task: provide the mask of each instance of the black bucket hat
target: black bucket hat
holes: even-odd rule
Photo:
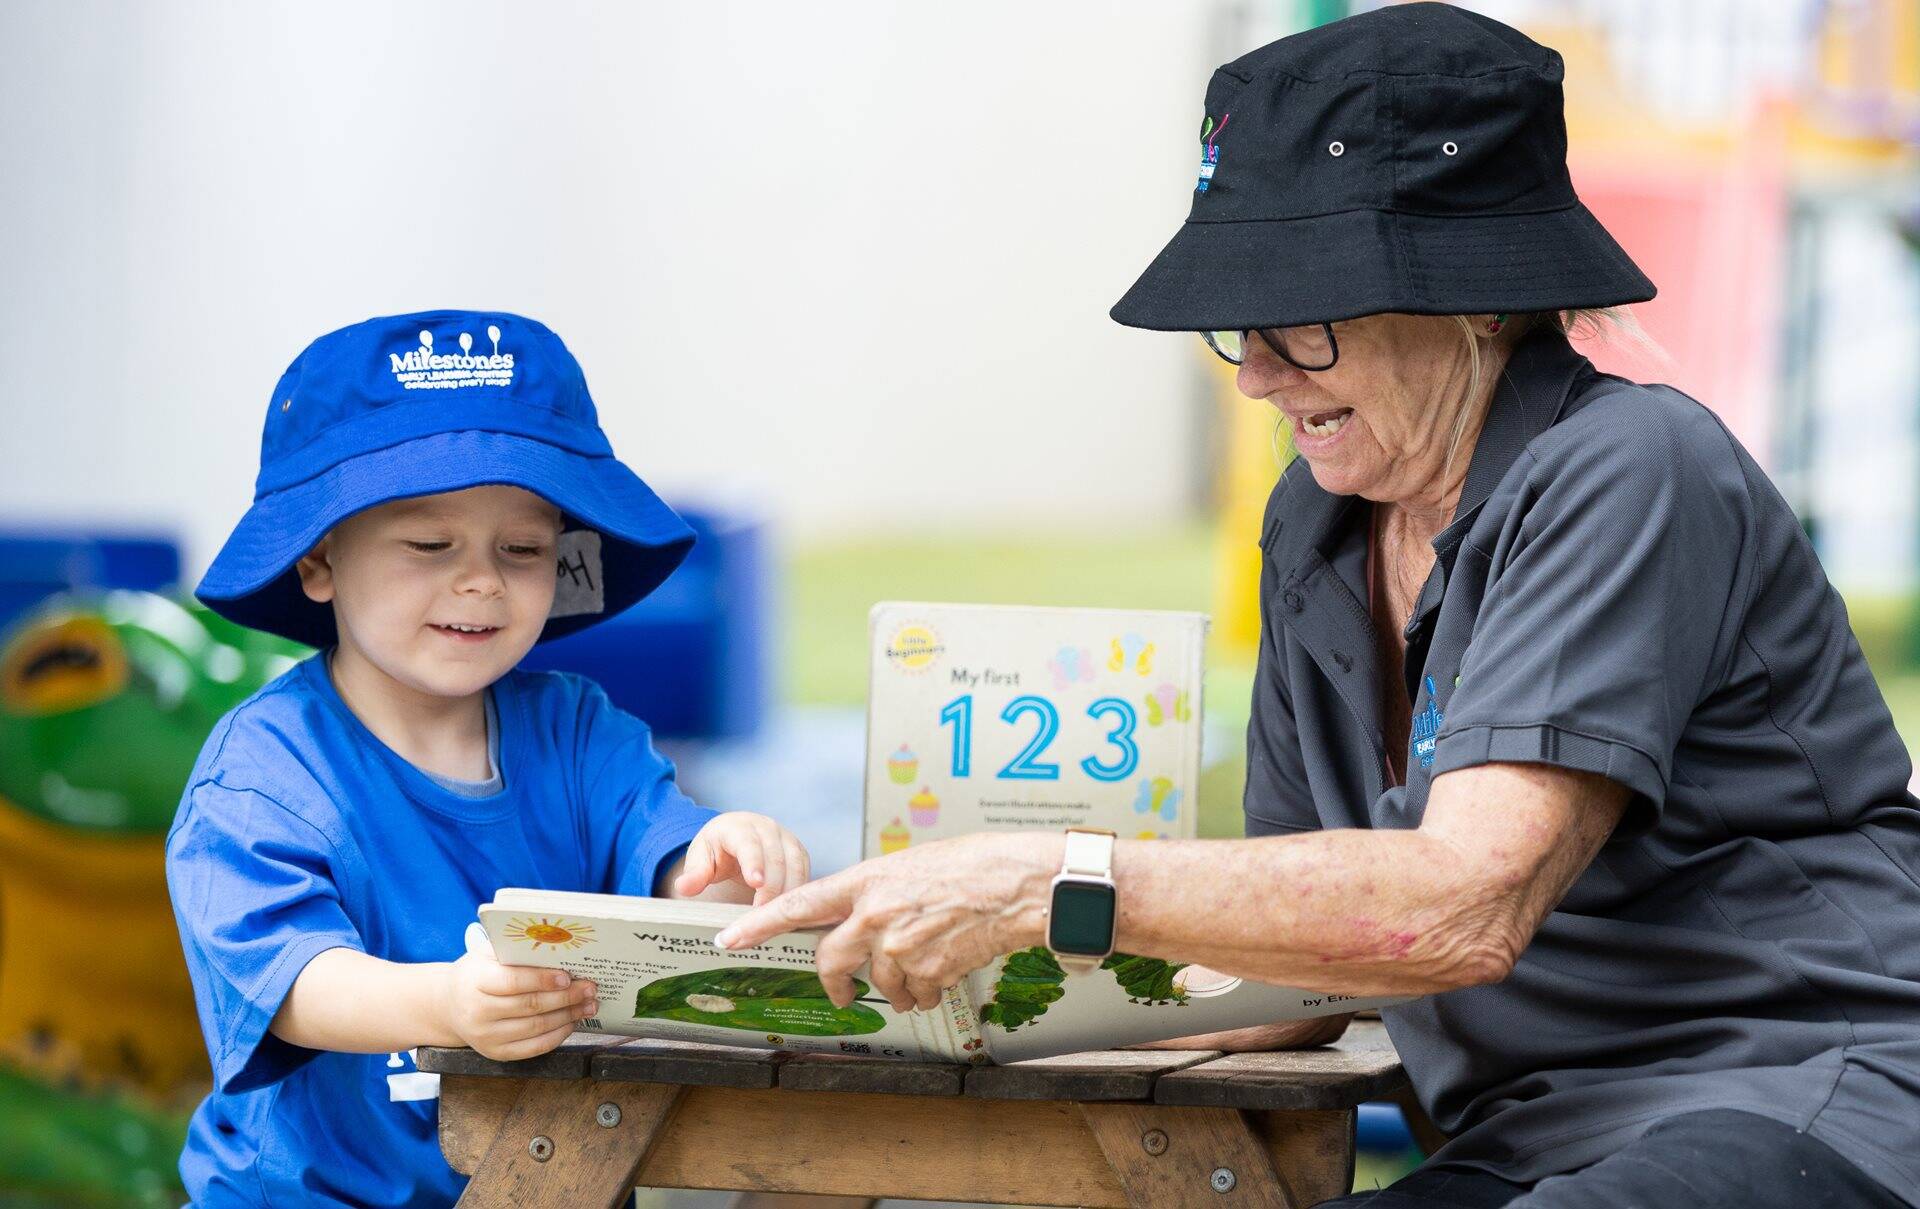
[[[1447,4],[1392,5],[1281,39],[1216,70],[1209,84],[1200,143],[1201,166],[1190,215],[1178,233],[1110,312],[1121,324],[1155,330],[1236,330],[1334,321],[1383,312],[1427,314],[1521,313],[1617,305],[1651,299],[1656,288],[1576,197],[1566,168],[1561,56],[1502,23]]]

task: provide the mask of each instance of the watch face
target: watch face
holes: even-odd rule
[[[1053,886],[1047,946],[1057,952],[1103,957],[1111,950],[1115,923],[1115,892],[1112,886],[1100,883],[1062,880]]]

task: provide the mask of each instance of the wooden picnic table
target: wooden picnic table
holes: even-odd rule
[[[766,1191],[1041,1205],[1130,1206],[1272,1206],[1301,1209],[1347,1191],[1353,1178],[1355,1107],[1404,1087],[1402,1067],[1378,1021],[1358,1021],[1336,1045],[1308,1050],[1225,1055],[1210,1051],[1109,1051],[999,1066],[968,1066],[827,1055],[791,1054],[580,1033],[552,1053],[518,1062],[493,1062],[464,1047],[420,1049],[419,1069],[440,1074],[439,1126],[442,1149],[455,1170],[472,1176],[462,1206],[616,1206],[633,1186]]]

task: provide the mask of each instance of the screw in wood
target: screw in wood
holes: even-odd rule
[[[536,1135],[529,1143],[529,1154],[536,1162],[546,1162],[552,1157],[554,1150],[554,1145],[551,1139],[544,1135]]]
[[[621,1108],[616,1104],[611,1102],[603,1102],[596,1108],[596,1121],[602,1127],[611,1128],[618,1125],[622,1118]]]
[[[1210,1185],[1215,1192],[1224,1194],[1232,1191],[1236,1185],[1236,1177],[1230,1169],[1223,1167],[1214,1169],[1211,1174]]]
[[[1160,1129],[1151,1129],[1142,1135],[1141,1143],[1146,1153],[1156,1156],[1165,1153],[1169,1145],[1168,1135]]]

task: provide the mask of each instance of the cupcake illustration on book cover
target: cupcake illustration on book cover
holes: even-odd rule
[[[911,833],[898,817],[895,817],[889,825],[881,830],[879,838],[881,854],[884,855],[903,850],[911,844]]]
[[[936,826],[939,820],[940,801],[932,792],[924,785],[909,801],[911,823],[914,827],[929,828]]]
[[[908,745],[903,743],[889,758],[887,764],[889,777],[894,784],[909,785],[918,777],[919,761]]]

